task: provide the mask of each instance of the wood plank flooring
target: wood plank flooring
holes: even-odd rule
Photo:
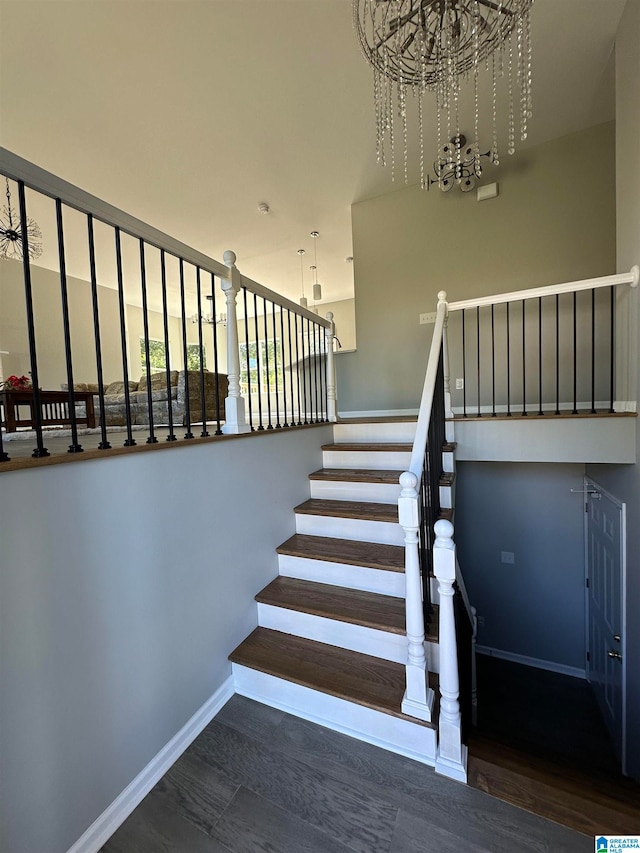
[[[398,572],[404,572],[405,549],[401,546],[386,545],[327,537],[321,537],[304,534],[295,534],[276,549],[278,554],[328,561]]]
[[[113,836],[103,848],[103,853],[288,853],[424,853],[436,850],[440,853],[556,853],[592,853],[593,840],[468,787],[437,775],[428,767],[235,695]]]
[[[583,680],[480,655],[478,661],[479,724],[469,741],[469,784],[502,799],[588,835],[640,834],[640,786],[622,776],[593,696],[587,683]]]

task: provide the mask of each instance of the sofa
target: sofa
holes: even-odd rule
[[[166,371],[151,374],[151,402],[154,425],[168,425],[168,404],[170,400],[174,426],[186,426],[186,415],[187,385],[191,423],[202,422],[201,376],[200,371],[183,371],[170,371],[168,388]],[[228,380],[227,375],[204,371],[204,395],[206,420],[225,419],[225,400],[228,390]],[[106,426],[126,426],[126,405],[125,382],[119,381],[104,386],[104,400],[105,420]],[[128,385],[131,421],[132,425],[149,425],[149,399],[146,373],[137,382],[129,381]],[[94,383],[74,383],[74,390],[93,392],[96,423],[102,423],[102,416],[98,385]],[[218,388],[219,408],[216,408],[216,388]],[[67,386],[63,385],[61,390],[66,390]]]

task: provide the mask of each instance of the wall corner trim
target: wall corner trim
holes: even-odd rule
[[[146,766],[69,849],[66,853],[97,853],[160,779],[235,693],[233,676],[231,675],[223,683],[174,736],[154,757]]]

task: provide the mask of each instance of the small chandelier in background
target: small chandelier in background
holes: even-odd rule
[[[482,174],[481,157],[490,158],[491,152],[485,152],[476,157],[477,143],[468,143],[464,135],[454,136],[449,142],[443,145],[438,158],[433,164],[435,179],[427,175],[425,188],[430,189],[430,185],[437,185],[443,192],[447,192],[457,185],[462,192],[470,192],[476,185],[476,179],[480,178]]]
[[[302,307],[307,308],[308,306],[308,301],[304,294],[304,278],[303,261],[303,257],[306,253],[306,250],[300,249],[296,251],[300,257],[301,284],[301,297],[299,302]]]
[[[197,324],[201,321],[207,324],[212,325],[216,324],[225,327],[227,326],[227,317],[226,313],[221,313],[218,315],[214,315],[211,311],[204,315],[199,315],[196,313],[191,316],[191,321],[193,324]],[[206,295],[206,299],[212,302],[213,298],[211,295]]]
[[[42,234],[40,228],[34,220],[27,217],[26,222],[26,235],[22,231],[22,227],[19,214],[11,206],[11,196],[8,178],[5,178],[6,184],[6,194],[7,202],[0,217],[0,258],[21,260],[24,256],[24,241],[25,235],[28,243],[28,254],[31,261],[42,254],[41,238]]]
[[[404,180],[408,184],[408,134],[407,101],[409,94],[417,98],[421,187],[428,186],[425,173],[423,98],[428,91],[435,94],[438,152],[442,152],[445,141],[461,137],[459,106],[462,79],[471,80],[473,84],[475,177],[480,177],[479,116],[478,76],[482,64],[492,73],[492,101],[491,110],[492,142],[489,154],[492,163],[499,165],[497,102],[498,79],[505,78],[509,101],[507,151],[513,155],[516,145],[516,111],[518,115],[521,142],[526,139],[532,113],[530,12],[533,0],[353,0],[354,26],[364,55],[373,67],[377,160],[384,166],[390,161],[393,180],[396,172],[396,151],[403,152]],[[462,184],[462,146],[456,146],[456,182]],[[518,89],[518,110],[514,103]]]

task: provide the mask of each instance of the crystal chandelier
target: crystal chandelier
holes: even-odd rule
[[[397,153],[403,153],[404,181],[408,184],[408,134],[407,99],[413,95],[417,101],[421,186],[426,187],[423,121],[423,97],[428,92],[434,92],[439,158],[448,141],[460,137],[460,104],[461,82],[469,79],[473,90],[475,178],[481,175],[479,140],[479,73],[483,64],[492,76],[492,102],[491,111],[492,141],[489,155],[492,163],[499,165],[497,99],[498,81],[503,80],[508,92],[507,151],[513,155],[516,145],[516,113],[521,141],[527,139],[529,119],[532,113],[530,11],[534,0],[384,0],[353,0],[354,26],[364,55],[373,67],[377,159],[383,166],[389,163],[395,180]],[[457,167],[462,167],[463,146],[456,146]]]

